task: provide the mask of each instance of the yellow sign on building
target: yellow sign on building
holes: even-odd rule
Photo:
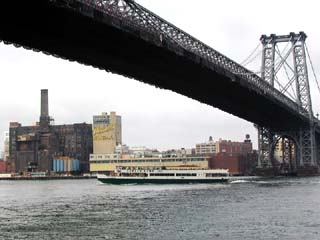
[[[93,154],[106,154],[114,153],[116,145],[121,143],[121,116],[116,116],[115,112],[111,112],[109,116],[107,113],[102,113],[102,115],[98,115],[93,117]]]

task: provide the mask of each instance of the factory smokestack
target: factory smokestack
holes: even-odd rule
[[[49,112],[48,101],[48,90],[46,89],[42,89],[41,92],[41,106],[40,123],[40,127],[45,128],[47,128],[49,126],[50,122]]]
[[[45,117],[49,116],[48,105],[48,90],[46,89],[42,89],[41,92],[41,117]]]

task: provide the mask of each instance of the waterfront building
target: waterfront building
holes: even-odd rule
[[[252,152],[247,154],[235,154],[219,153],[211,156],[209,162],[209,167],[213,169],[229,169],[230,174],[233,175],[250,175],[254,174],[255,169],[257,165],[258,159],[258,153],[255,151]]]
[[[5,173],[7,173],[7,161],[4,161],[0,159],[0,174]]]
[[[121,120],[121,116],[117,116],[115,112],[110,112],[110,116],[104,111],[101,115],[97,115],[93,116],[93,154],[109,154],[114,153],[117,146],[122,144],[122,133]]]
[[[253,153],[252,143],[248,134],[246,134],[244,142],[237,142],[228,140],[224,140],[220,139],[214,142],[211,136],[208,142],[196,145],[196,154],[203,156],[210,156],[209,167],[212,168],[218,168],[229,169],[230,174],[237,175],[248,174],[252,174],[254,169],[257,164],[257,154]]]
[[[209,157],[203,156],[177,157],[135,157],[126,155],[112,154],[96,154],[90,156],[90,171],[93,173],[109,173],[113,172],[119,168],[138,170],[139,169],[150,170],[155,168],[178,169],[192,168],[193,169],[209,169]]]
[[[244,141],[242,142],[236,142],[228,140],[224,140],[220,139],[216,143],[216,153],[239,154],[243,154],[244,155],[252,152],[253,148],[252,147],[252,143],[250,139],[250,135],[247,134]]]
[[[217,153],[217,149],[216,142],[214,142],[212,137],[210,135],[208,142],[196,144],[196,148],[195,152],[198,156],[199,155],[213,154]]]
[[[41,113],[39,123],[32,126],[23,126],[17,122],[10,122],[9,139],[9,152],[11,164],[11,171],[20,173],[31,172],[43,172],[50,173],[53,168],[53,159],[63,156],[78,159],[80,163],[80,172],[87,172],[89,169],[89,156],[92,151],[92,124],[81,123],[66,125],[52,125],[52,119],[49,115],[48,98],[48,90],[41,90]]]

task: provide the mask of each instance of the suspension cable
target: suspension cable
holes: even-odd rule
[[[260,42],[255,48],[249,55],[246,59],[245,59],[239,64],[245,66],[254,60],[257,56],[256,54],[253,58],[253,59],[250,60],[250,59],[253,55],[258,49],[260,45]]]
[[[288,58],[294,47],[294,45],[293,43],[291,47],[285,56],[283,58],[282,56],[283,52],[280,56],[281,59],[278,65],[275,69],[275,74],[277,74],[277,73],[280,69],[282,66],[282,65],[286,63],[286,59]],[[288,63],[287,65],[289,66]]]
[[[294,71],[291,66],[287,63],[287,60],[282,58],[282,53],[283,55],[284,51],[281,53],[280,54],[280,50],[277,44],[276,46],[276,50],[279,56],[284,62],[283,63],[285,64],[282,64],[286,74],[286,76],[288,80],[288,82],[282,90],[282,92],[287,92],[290,86],[292,91],[292,92],[295,96],[296,97],[297,97],[295,93],[295,91],[292,84],[294,79],[295,78],[290,79],[286,65],[289,67],[292,72],[294,72]],[[287,48],[288,44],[286,47]]]
[[[261,55],[262,55],[262,51],[258,51],[252,58],[252,59],[243,65],[242,66],[246,67],[247,65],[251,63],[255,60]]]
[[[280,89],[280,92],[284,93],[283,92],[283,91],[285,88],[280,82],[278,79],[279,78],[275,75],[274,81],[275,79],[275,81],[278,85]],[[290,92],[286,91],[287,95],[293,100],[295,101],[295,98]]]
[[[290,39],[283,50],[282,51],[280,54],[280,50],[277,44],[276,43],[276,47],[277,47],[279,51],[277,52],[280,58],[280,59],[277,60],[277,64],[275,60],[274,67],[275,69],[278,68],[278,67],[281,63],[283,60],[282,55],[284,55],[284,54],[287,50],[288,47],[290,43],[290,40],[293,38],[290,38]],[[289,53],[291,50],[290,48]]]
[[[320,94],[320,89],[319,84],[314,68],[309,52],[308,48],[306,43],[305,42],[306,50],[308,57],[312,70],[317,86],[319,92]]]

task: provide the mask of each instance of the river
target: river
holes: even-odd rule
[[[255,181],[237,181],[226,184],[149,185],[124,185],[120,186],[100,184],[95,179],[79,180],[14,181],[0,181],[0,239],[150,239],[154,240],[179,239],[219,239],[223,240],[234,239],[320,239],[320,177],[311,177],[309,178],[283,178]]]

